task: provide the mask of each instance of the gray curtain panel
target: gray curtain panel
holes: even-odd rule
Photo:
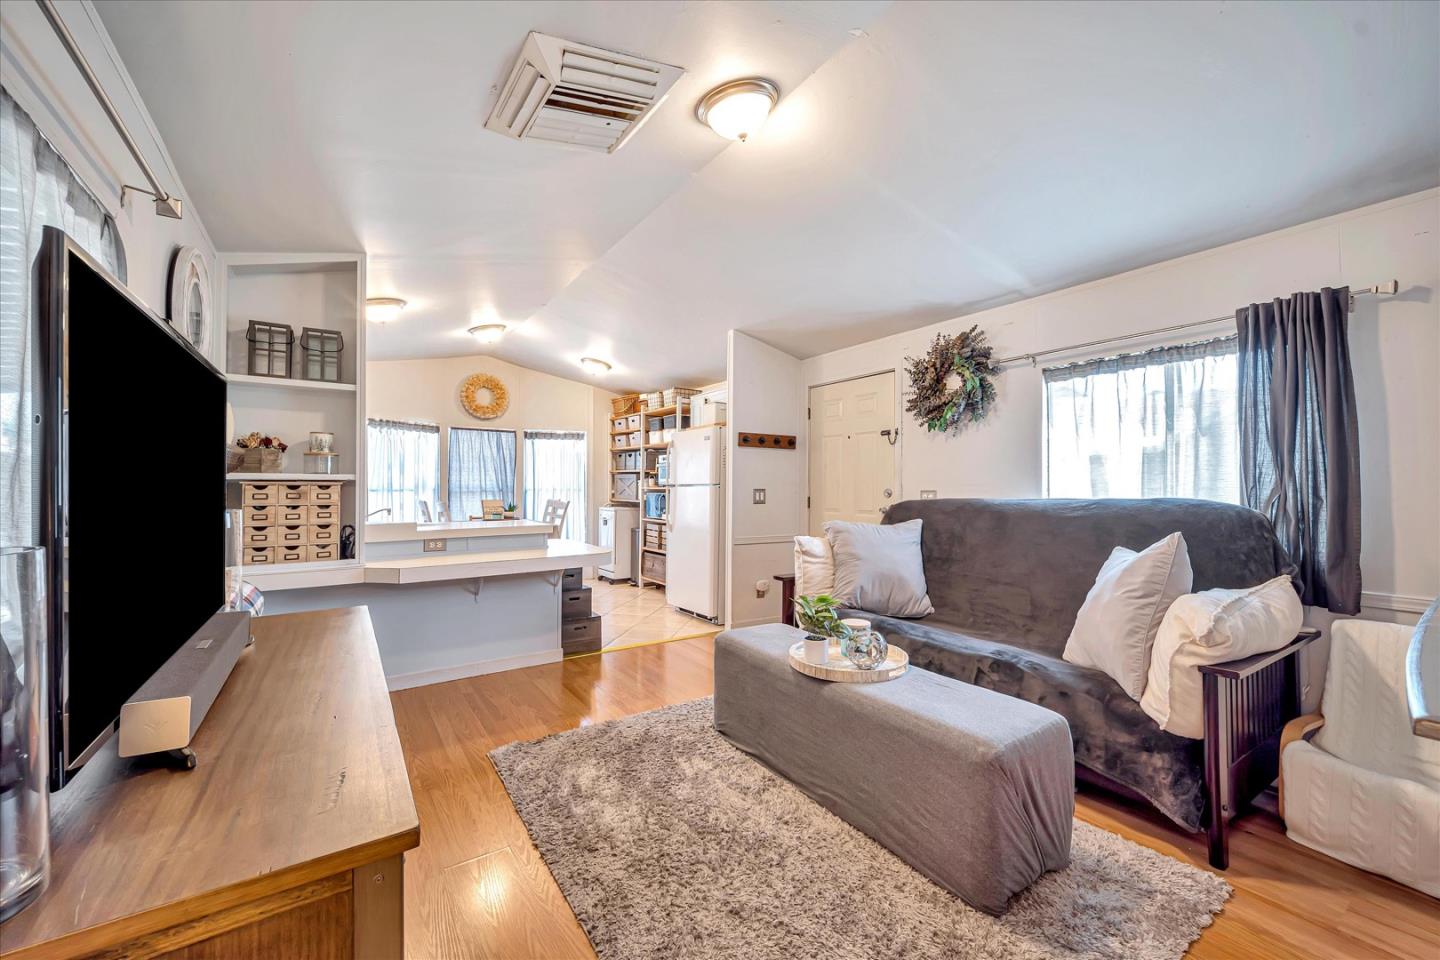
[[[449,434],[448,473],[448,493],[451,516],[457,519],[482,515],[484,499],[501,500],[507,505],[516,502],[516,472],[517,438],[515,431],[471,428],[451,428]]]
[[[1269,516],[1280,540],[1299,570],[1303,603],[1353,615],[1360,611],[1361,573],[1359,560],[1361,537],[1358,425],[1348,338],[1348,287],[1303,293],[1238,310],[1240,475],[1242,503]]]

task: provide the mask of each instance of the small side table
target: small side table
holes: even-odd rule
[[[781,598],[782,602],[782,623],[788,626],[795,626],[794,610],[795,588],[795,576],[791,574],[782,574],[771,577],[780,583],[782,588]]]

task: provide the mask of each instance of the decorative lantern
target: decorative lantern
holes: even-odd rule
[[[303,327],[301,337],[301,346],[303,361],[303,379],[317,381],[340,382],[340,360],[343,349],[343,337],[339,331],[320,328]]]
[[[293,329],[290,325],[260,321],[251,321],[248,326],[246,337],[248,344],[248,371],[249,375],[284,378],[290,376],[290,359],[294,336]]]

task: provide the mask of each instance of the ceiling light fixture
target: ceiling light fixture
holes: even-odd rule
[[[366,299],[366,315],[368,321],[383,325],[397,319],[406,305],[406,301],[400,298],[388,297],[378,297]]]
[[[579,364],[589,373],[593,376],[599,376],[603,375],[611,370],[611,364],[603,360],[592,357],[583,357],[579,360]]]
[[[479,342],[485,344],[492,344],[498,342],[504,335],[508,329],[505,323],[488,323],[469,328],[467,332]]]
[[[696,118],[706,124],[716,133],[727,139],[745,142],[762,127],[779,98],[779,88],[774,82],[761,78],[747,78],[729,82],[710,91],[697,103]]]

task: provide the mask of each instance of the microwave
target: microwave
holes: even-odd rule
[[[647,492],[644,496],[644,516],[648,519],[664,519],[666,515],[666,504],[667,494],[663,492]]]

